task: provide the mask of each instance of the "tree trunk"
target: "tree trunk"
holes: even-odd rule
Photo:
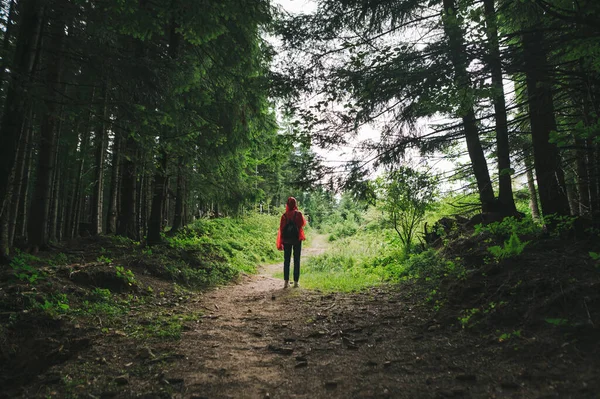
[[[47,63],[45,111],[42,119],[41,130],[41,136],[39,148],[39,155],[33,200],[28,223],[28,235],[29,243],[34,252],[48,245],[49,240],[48,227],[49,229],[50,193],[53,173],[55,167],[54,158],[57,142],[58,108],[55,98],[57,92],[60,88],[60,79],[63,59],[62,52],[65,33],[65,24],[57,17],[53,22],[51,30],[51,37],[49,41],[49,50],[47,56]]]
[[[538,199],[537,190],[535,184],[533,172],[533,165],[531,160],[531,156],[528,149],[524,148],[524,159],[526,170],[527,182],[529,191],[530,201],[530,208],[533,219],[540,220],[540,213],[538,203]]]
[[[108,98],[108,81],[105,81],[103,89],[103,104],[100,124],[96,127],[95,142],[95,160],[94,179],[92,195],[92,223],[91,234],[94,235],[102,234],[103,230],[103,205],[105,157],[107,142],[107,128],[108,108],[107,104]]]
[[[570,213],[572,215],[579,215],[579,204],[578,197],[577,193],[575,189],[575,177],[573,171],[570,167],[567,167],[565,171],[565,186]]]
[[[590,178],[590,200],[591,212],[594,218],[600,219],[600,143],[595,145],[591,139],[588,139],[588,171]]]
[[[125,141],[124,151],[125,155],[123,162],[120,193],[121,198],[120,205],[120,210],[117,229],[117,234],[137,241],[139,233],[136,230],[136,221],[137,217],[136,210],[136,165],[135,161],[137,157],[137,143],[135,139],[132,135],[128,135]]]
[[[120,176],[120,145],[121,139],[119,134],[115,132],[112,150],[112,158],[111,181],[108,207],[107,214],[107,234],[115,234],[117,229],[117,214],[118,192]]]
[[[168,160],[166,150],[162,147],[160,148],[157,162],[157,166],[154,178],[154,186],[152,198],[151,212],[148,224],[148,230],[147,243],[150,245],[160,244],[162,241],[161,235],[163,224],[163,208],[166,194],[167,172],[167,164]]]
[[[65,195],[67,192],[67,182],[70,180],[66,177],[60,179],[60,184],[59,188],[61,195],[57,204],[58,205],[57,216],[57,228],[56,237],[58,242],[62,241],[64,236],[65,217],[66,209],[68,202],[67,196]]]
[[[172,234],[176,232],[183,227],[183,206],[184,186],[183,165],[180,163],[178,166],[177,184],[174,214],[173,224],[171,230]]]
[[[512,188],[511,168],[507,118],[502,72],[502,64],[499,47],[497,23],[497,18],[494,4],[494,0],[484,0],[484,4],[486,20],[489,49],[489,64],[491,71],[493,95],[492,100],[494,106],[496,127],[496,138],[499,182],[498,201],[502,212],[510,214],[514,214],[516,210]]]
[[[39,37],[42,9],[40,5],[40,0],[23,0],[19,29],[14,57],[11,69],[11,74],[6,93],[5,105],[0,124],[0,131],[2,144],[0,148],[0,216],[8,200],[7,193],[10,183],[10,178],[14,166],[24,118],[25,106],[25,88],[28,84],[33,65],[35,50]]]
[[[470,93],[472,86],[468,74],[466,52],[463,33],[457,18],[457,8],[454,0],[442,0],[445,12],[443,18],[444,30],[449,40],[450,48],[449,57],[453,65],[455,76],[455,84],[460,90],[465,92],[460,100],[461,104],[460,109],[468,151],[476,181],[483,212],[495,211],[495,199],[486,159],[479,137],[473,103]]]
[[[590,179],[588,173],[588,162],[587,158],[588,154],[587,145],[586,141],[581,139],[575,139],[576,151],[576,159],[577,181],[577,186],[579,194],[579,214],[583,216],[588,216],[591,214],[590,195]]]
[[[49,223],[49,241],[56,242],[57,240],[58,204],[60,200],[60,191],[59,191],[61,179],[59,159],[59,147],[58,143],[61,135],[62,119],[62,111],[59,116],[59,120],[57,128],[57,145],[55,145],[55,149],[53,157],[54,170],[52,175],[51,194],[50,222]]]
[[[9,57],[9,52],[10,42],[13,35],[13,25],[12,21],[14,20],[15,4],[15,0],[10,0],[9,9],[6,22],[2,44],[2,60],[0,68],[0,89],[4,88],[5,73],[9,65],[8,61]]]
[[[19,148],[19,152],[17,156],[17,165],[13,188],[13,192],[11,202],[11,207],[9,208],[10,216],[8,231],[8,247],[12,248],[16,232],[19,213],[21,208],[28,206],[25,202],[25,191],[23,187],[27,183],[28,179],[27,171],[29,156],[31,149],[31,137],[32,135],[31,118],[26,125],[25,133],[20,143]]]
[[[136,185],[135,184],[136,196],[136,213],[135,226],[137,233],[137,237],[136,241],[140,241],[140,231],[143,235],[146,221],[148,217],[146,213],[147,209],[144,205],[144,200],[143,189],[147,178],[146,174],[147,168],[146,164],[144,162],[141,172],[137,174]],[[145,159],[145,157],[142,153],[141,159]]]
[[[531,31],[522,34],[527,91],[532,134],[533,152],[539,194],[542,211],[545,217],[552,214],[563,215],[569,215],[569,207],[564,182],[564,173],[561,166],[560,157],[556,145],[549,142],[551,132],[557,129],[555,120],[552,90],[548,77],[548,68],[542,33],[538,31]]]
[[[182,205],[182,211],[183,215],[182,222],[182,226],[185,226],[190,223],[189,208],[189,182],[184,173],[183,178],[183,182]]]
[[[33,168],[34,154],[34,147],[32,144],[36,139],[36,135],[33,126],[30,127],[29,144],[26,155],[25,168],[22,185],[20,198],[19,213],[17,217],[15,239],[17,235],[23,242],[27,241],[27,228],[28,214],[30,199],[30,186],[31,172]],[[33,125],[34,118],[32,113],[30,125]]]
[[[146,171],[147,167],[144,167],[144,172],[139,182],[137,187],[139,200],[138,203],[140,217],[139,218],[139,229],[141,232],[142,237],[147,237],[148,225],[149,213],[151,205],[150,203],[151,199],[152,184],[148,175]]]

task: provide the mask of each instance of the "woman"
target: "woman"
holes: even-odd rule
[[[277,238],[277,248],[284,251],[284,288],[289,287],[290,261],[292,250],[294,255],[294,269],[293,273],[294,283],[294,287],[297,288],[300,274],[300,267],[301,245],[303,240],[305,240],[305,236],[303,228],[306,224],[306,220],[300,211],[298,211],[297,202],[294,197],[289,197],[286,206],[286,211],[282,216],[280,220],[280,225]]]

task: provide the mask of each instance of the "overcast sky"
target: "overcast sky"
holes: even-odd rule
[[[379,132],[372,127],[368,125],[361,128],[358,137],[351,141],[347,147],[343,147],[333,151],[331,150],[327,151],[317,148],[313,148],[317,153],[324,157],[326,163],[330,166],[340,166],[344,164],[348,161],[354,158],[352,149],[362,140],[367,139],[378,141],[380,136]],[[306,13],[310,13],[318,8],[315,0],[272,0],[273,4],[277,6],[281,6],[284,10],[294,14]],[[451,162],[443,160],[434,160],[429,164],[440,171],[446,171],[452,168]],[[369,159],[371,154],[361,154],[357,157],[364,160]],[[417,162],[421,158],[415,154],[414,157]]]
[[[277,5],[281,5],[285,10],[291,13],[308,13],[316,9],[316,3],[311,0],[273,0],[273,4]]]

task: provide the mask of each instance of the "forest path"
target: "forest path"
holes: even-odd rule
[[[435,320],[420,296],[411,294],[409,284],[404,285],[404,293],[392,287],[380,287],[358,294],[324,293],[305,289],[283,288],[283,281],[271,276],[281,268],[281,263],[264,266],[260,274],[243,277],[238,283],[205,292],[191,310],[204,312],[203,321],[184,333],[177,349],[184,357],[169,365],[164,378],[173,385],[175,398],[441,398],[449,397],[506,398],[524,398],[556,393],[552,385],[544,379],[522,383],[523,374],[536,375],[536,368],[531,369],[529,354],[525,357],[508,353],[497,343],[455,328],[451,330]],[[326,249],[325,237],[318,237],[304,251],[305,257],[321,253]]]

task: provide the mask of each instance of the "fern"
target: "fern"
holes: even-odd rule
[[[496,260],[500,260],[520,255],[528,243],[527,241],[523,242],[522,243],[516,233],[513,232],[510,237],[508,241],[505,241],[503,247],[499,246],[493,246],[487,249],[496,259]]]

